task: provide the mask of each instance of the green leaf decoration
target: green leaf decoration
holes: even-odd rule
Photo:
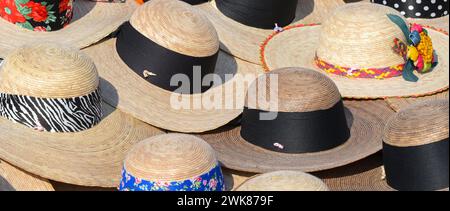
[[[25,4],[29,2],[29,0],[15,0],[16,4],[16,5]]]
[[[409,37],[410,31],[408,25],[400,16],[392,14],[387,14],[388,18],[400,28],[404,34],[405,37],[408,42],[408,44],[412,44],[410,40],[409,41]]]
[[[46,6],[47,4],[47,2],[41,2],[41,5]]]
[[[431,67],[434,68],[439,64],[439,58],[435,50],[433,52],[433,62]]]
[[[411,82],[417,82],[419,80],[417,76],[413,74],[414,68],[415,70],[414,64],[412,60],[408,60],[405,65],[403,71],[403,75],[402,75],[405,80]]]
[[[34,30],[34,27],[27,21],[23,23],[16,23],[16,25],[17,25],[30,30]]]
[[[32,10],[30,8],[19,5],[17,5],[17,9],[19,12],[20,13],[23,15],[27,15],[31,13]]]

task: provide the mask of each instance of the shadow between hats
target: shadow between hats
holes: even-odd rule
[[[86,15],[94,8],[97,3],[96,1],[86,0],[81,0],[83,1],[82,3],[85,7],[82,8],[84,9],[80,11],[77,6],[74,7],[73,16],[71,22],[70,20],[70,24],[71,24],[77,21]],[[78,3],[74,2],[74,5]],[[78,4],[81,4],[79,1]]]
[[[0,187],[2,187],[2,189],[0,191],[15,191],[14,187],[12,187],[6,179],[1,176],[0,177]]]
[[[104,99],[103,100],[103,101],[114,108],[113,110],[117,108],[118,102],[118,94],[116,88],[108,81],[101,77],[100,78],[100,87],[104,87],[104,88],[100,90],[102,98],[108,97],[108,100]],[[104,115],[103,118],[105,118],[112,113],[107,111],[102,115]]]
[[[313,174],[318,177],[324,179],[328,179],[341,178],[355,175],[363,173],[374,169],[383,166],[382,156],[382,152],[379,152],[359,161],[344,166],[329,170],[322,171],[314,173]]]

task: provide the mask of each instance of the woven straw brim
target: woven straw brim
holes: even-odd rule
[[[430,26],[442,29],[448,32],[449,30],[449,18],[450,16],[445,16],[440,18],[430,19],[409,19],[407,20],[413,23],[416,23],[428,26]]]
[[[430,73],[422,74],[414,73],[419,77],[419,81],[415,83],[406,81],[401,77],[397,77],[383,80],[373,79],[365,79],[349,78],[331,74],[327,74],[337,85],[342,96],[347,98],[372,99],[390,97],[398,97],[419,96],[428,95],[448,89],[449,83],[449,37],[443,33],[428,29],[430,35],[433,41],[433,45],[439,57],[439,65]],[[314,60],[321,33],[321,26],[306,26],[304,27],[296,28],[285,31],[273,37],[268,43],[264,51],[264,60],[270,70],[275,69],[295,66],[311,68],[321,72],[325,72],[315,66]]]
[[[305,172],[311,172],[329,169],[348,164],[364,158],[381,150],[382,144],[382,133],[386,120],[395,113],[388,107],[384,101],[346,101],[346,114],[351,132],[351,136],[345,144],[330,150],[315,153],[293,154],[280,153],[269,151],[246,142],[240,135],[240,127],[229,130],[224,129],[222,130],[200,135],[205,140],[217,151],[219,160],[228,168],[241,171],[259,173],[282,170],[297,170]]]
[[[215,1],[213,1],[195,6],[201,9],[213,24],[217,31],[221,42],[221,49],[239,58],[257,64],[261,63],[260,62],[259,52],[261,43],[265,40],[266,37],[273,33],[273,30],[257,29],[259,28],[250,27],[237,22],[223,15],[215,6]],[[325,18],[336,8],[346,3],[342,0],[313,1],[311,0],[299,0],[296,18],[293,24],[306,23],[316,23],[320,22]]]
[[[389,186],[384,178],[384,173],[382,161],[382,157],[381,153],[378,153],[365,159],[346,166],[345,166],[331,170],[320,172],[315,173],[315,175],[322,179],[328,186],[332,191],[397,191]],[[450,189],[446,188],[441,191],[447,191]]]
[[[114,31],[124,22],[127,21],[137,6],[134,0],[128,0],[127,3],[116,3],[96,2],[85,0],[74,1],[73,12],[74,16],[71,23],[66,27],[58,31],[46,32],[36,32],[19,27],[1,18],[0,19],[0,58],[5,57],[11,51],[25,44],[32,43],[59,43],[76,47],[81,49],[99,41]]]
[[[37,176],[32,175],[17,168],[1,160],[0,161],[0,191],[54,191],[52,185],[47,180]]]
[[[443,91],[445,92],[438,93],[433,95],[420,97],[400,98],[387,98],[386,101],[393,110],[397,112],[401,110],[406,108],[411,105],[417,103],[424,101],[433,100],[437,100],[444,99],[449,100],[449,91]]]
[[[227,192],[228,191],[232,191],[234,190],[247,180],[255,175],[254,173],[244,172],[233,170],[225,168],[222,168],[222,169],[224,176],[225,184]]]
[[[245,86],[241,89],[237,88],[234,84],[239,84],[242,77],[235,77],[219,86],[214,87],[202,94],[187,95],[183,95],[183,98],[188,98],[192,101],[197,102],[202,102],[201,99],[215,99],[214,96],[223,96],[222,102],[236,102],[235,109],[229,109],[222,107],[224,109],[204,109],[204,107],[189,109],[178,109],[171,106],[171,97],[173,93],[160,88],[144,80],[126,65],[120,58],[115,48],[115,38],[82,50],[93,59],[99,72],[100,77],[106,79],[110,84],[101,82],[102,93],[105,100],[109,103],[141,120],[157,127],[172,131],[183,132],[204,132],[218,128],[228,123],[240,115],[242,112],[246,91]],[[263,72],[261,67],[233,57],[221,52],[218,59],[215,72],[220,73],[252,74],[256,77]]]
[[[133,145],[144,139],[158,134],[162,134],[163,132],[153,127],[135,119],[128,115],[104,103],[103,107],[104,117],[102,121],[94,127],[85,131],[74,133],[55,133],[39,132],[19,124],[15,123],[0,117],[0,158],[18,167],[36,175],[53,180],[71,184],[86,186],[107,187],[116,187],[119,183],[124,159],[127,153]]]

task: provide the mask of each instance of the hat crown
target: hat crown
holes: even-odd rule
[[[271,85],[270,81],[270,77],[267,77],[265,88],[266,90],[260,89],[258,80],[252,83],[247,94],[245,106],[249,108],[267,111],[275,111],[271,105],[270,106],[269,101],[274,100],[277,104],[278,108],[276,111],[281,112],[306,112],[329,109],[341,100],[341,96],[337,87],[332,80],[323,74],[316,71],[303,68],[282,68],[271,72],[259,77],[259,79],[272,75],[276,75],[278,78],[278,84]],[[278,89],[278,96],[271,99],[271,89],[274,93],[277,91],[272,89]],[[257,100],[262,98],[268,100]]]
[[[214,55],[219,49],[219,41],[217,33],[211,22],[194,7],[182,1],[176,0],[152,0],[137,8],[131,17],[130,22],[133,27],[143,35],[159,45],[176,52],[182,54],[195,57],[204,57]]]
[[[319,46],[317,50],[317,56],[322,60],[334,65],[349,68],[381,68],[399,65],[405,63],[403,57],[399,55],[392,50],[395,38],[397,38],[406,43],[406,38],[400,28],[389,19],[387,14],[394,14],[403,17],[400,13],[392,8],[376,4],[368,3],[352,3],[339,7],[323,24],[321,30],[321,34]]]
[[[147,139],[139,143],[130,151],[125,160],[125,170],[134,176],[143,179],[150,179],[153,181],[180,181],[196,177],[208,172],[212,169],[217,166],[217,159],[214,150],[204,141],[196,136],[181,134],[166,134]]]
[[[239,187],[238,186],[237,191],[328,191],[329,189],[325,183],[318,178],[309,174],[297,171],[278,171],[260,175],[252,178],[245,182]]]
[[[0,71],[0,92],[21,95],[44,98],[67,98],[83,96],[93,92],[99,87],[99,78],[97,70],[92,60],[88,57],[77,50],[56,45],[44,44],[25,46],[10,53],[5,59]]]
[[[401,111],[391,118],[386,127],[384,135],[384,142],[393,146],[404,147],[420,146],[437,142],[449,138],[449,120],[448,116],[449,110],[449,100],[434,100],[432,101],[426,101],[415,104]]]

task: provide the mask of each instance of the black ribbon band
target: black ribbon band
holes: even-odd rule
[[[260,114],[266,112],[259,110],[245,108],[243,114],[242,120],[241,135],[245,140],[257,146],[273,151],[288,153],[308,153],[328,150],[343,144],[350,138],[350,132],[345,115],[344,106],[342,100],[330,109],[310,112],[279,112],[276,119],[265,121],[260,119]]]
[[[391,7],[397,10],[402,13],[405,17],[412,18],[427,18],[429,19],[442,17],[448,15],[449,5],[449,1],[440,0],[436,0],[434,4],[429,0],[423,0],[418,3],[417,4],[417,0],[371,0],[374,3],[376,3]]]
[[[137,74],[147,81],[161,88],[172,92],[176,91],[183,94],[187,94],[202,93],[208,90],[212,85],[206,86],[202,86],[201,81],[205,76],[214,72],[219,52],[207,57],[194,57],[181,54],[165,48],[150,40],[135,29],[129,22],[125,22],[119,29],[116,35],[117,39],[116,44],[117,53],[126,64]],[[188,77],[190,90],[178,90],[182,87],[186,87],[186,84],[178,84],[174,86],[171,85],[172,76],[182,74]],[[201,67],[201,71],[194,71],[195,67]]]
[[[28,96],[0,93],[0,116],[4,117],[14,122],[22,124],[28,127],[43,131],[54,132],[79,132],[91,128],[99,123],[102,117],[102,102],[99,90],[97,89],[96,91],[84,96],[69,98],[59,98],[55,99],[49,98],[39,98]]]
[[[407,147],[399,147],[390,145],[386,143],[383,144],[383,156],[387,182],[394,189],[402,191],[432,191],[444,189],[449,187],[449,149],[448,138],[445,140],[421,146]]]
[[[280,27],[286,26],[292,23],[296,16],[296,11],[298,0],[216,0],[216,4],[218,9],[225,15],[230,18],[238,22],[248,26],[265,29],[274,29],[276,23]]]

